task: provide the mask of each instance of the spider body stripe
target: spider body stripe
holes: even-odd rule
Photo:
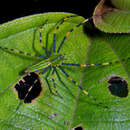
[[[50,58],[43,60],[36,64],[31,66],[32,67],[28,67],[28,71],[31,72],[35,72],[41,70],[43,70],[51,66],[55,66],[60,65],[62,61],[64,58],[61,54],[55,54],[57,55],[52,55]]]
[[[49,62],[43,62],[45,63],[41,62],[40,61],[40,65],[39,63],[32,66],[28,68],[28,71],[31,72],[35,72],[40,70],[44,70],[51,66],[51,63]]]

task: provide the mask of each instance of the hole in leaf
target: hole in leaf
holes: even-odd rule
[[[73,130],[83,130],[83,127],[81,126],[76,126],[78,127],[74,127]]]
[[[111,94],[115,96],[122,97],[127,97],[128,95],[128,83],[122,78],[118,76],[114,76],[110,77],[110,79],[108,81],[108,88]]]
[[[42,90],[40,79],[38,75],[39,74],[37,74],[33,72],[29,73],[28,73],[24,76],[22,77],[24,78],[20,79],[18,83],[16,83],[14,87],[18,95],[18,98],[21,100],[23,100],[23,103],[32,103],[33,100],[39,96]]]

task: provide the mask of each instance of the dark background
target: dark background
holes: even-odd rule
[[[100,0],[77,0],[73,1],[69,0],[70,1],[64,0],[57,1],[55,0],[23,0],[19,0],[15,1],[11,0],[7,1],[8,0],[4,0],[0,5],[0,24],[10,21],[14,19],[30,15],[35,14],[49,12],[69,12],[73,13],[86,17],[86,18],[92,16],[93,11],[95,7]]]

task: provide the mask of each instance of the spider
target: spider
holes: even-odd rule
[[[66,62],[66,55],[61,52],[62,49],[65,43],[65,42],[69,36],[74,30],[92,19],[94,18],[92,17],[84,20],[68,31],[66,33],[58,47],[57,46],[56,41],[56,37],[57,31],[62,24],[69,19],[73,17],[78,17],[75,15],[71,15],[64,17],[59,21],[57,23],[55,28],[53,32],[53,51],[51,52],[48,48],[43,45],[42,38],[42,26],[43,28],[44,24],[40,27],[39,36],[40,34],[40,42],[39,40],[42,49],[44,50],[45,54],[46,55],[37,54],[33,54],[19,50],[14,49],[0,46],[0,49],[16,54],[22,55],[25,56],[36,57],[41,59],[39,62],[26,68],[24,71],[23,71],[19,73],[23,75],[22,77],[14,86],[18,94],[18,98],[23,102],[21,103],[32,103],[33,100],[39,96],[42,90],[42,87],[39,75],[44,75],[46,72],[45,80],[51,93],[54,94],[59,95],[62,99],[62,97],[58,92],[56,88],[56,85],[54,75],[53,77],[54,73],[55,73],[61,82],[61,79],[57,70],[57,67],[63,73],[65,77],[81,90],[84,95],[88,96],[101,105],[104,106],[101,102],[97,101],[98,100],[87,92],[76,80],[72,79],[70,75],[65,71],[63,67],[65,66],[69,66],[74,67],[72,66],[83,68],[97,66],[105,66],[117,63],[119,63],[119,61],[112,62],[108,62],[96,64],[88,64],[70,63]],[[49,77],[53,83],[53,91],[48,79]],[[122,59],[122,61],[125,61],[127,59]],[[105,106],[106,108],[108,107],[106,106]],[[19,108],[18,106],[17,109]]]

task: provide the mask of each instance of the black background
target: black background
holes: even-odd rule
[[[51,12],[69,12],[77,14],[85,17],[86,18],[92,16],[93,11],[95,7],[98,3],[101,0],[84,0],[86,1],[81,0],[77,0],[73,1],[69,0],[69,1],[62,0],[58,1],[54,0],[53,1],[49,0],[19,0],[15,1],[11,0],[7,1],[8,0],[5,0],[1,2],[0,7],[0,24],[10,21],[14,19],[26,16],[40,13]]]

